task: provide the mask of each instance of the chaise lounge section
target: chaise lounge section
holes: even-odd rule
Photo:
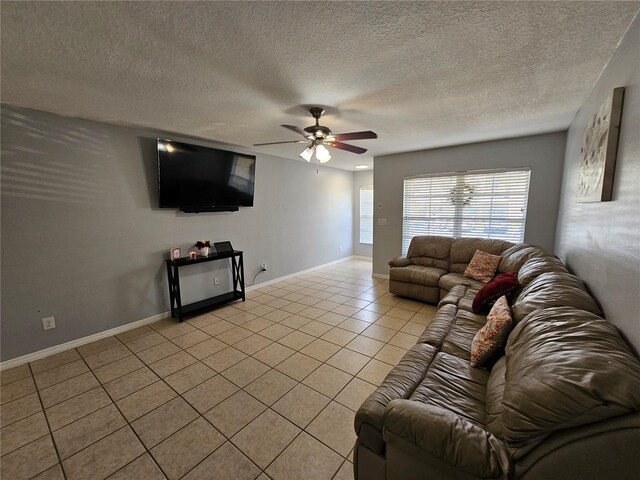
[[[394,367],[377,390],[362,404],[355,417],[357,439],[354,451],[354,468],[356,480],[405,480],[517,478],[528,479],[635,479],[640,468],[637,446],[640,442],[640,360],[615,328],[602,317],[602,311],[581,280],[569,273],[561,262],[538,247],[491,240],[418,237],[411,244],[407,257],[391,260],[390,292],[439,305],[438,311],[417,342]],[[471,280],[461,275],[477,249],[502,256],[497,273],[516,272],[520,288],[512,295],[511,312],[515,327],[508,338],[505,350],[487,369],[470,366],[473,337],[485,324],[488,317],[473,312],[473,300],[484,283]]]

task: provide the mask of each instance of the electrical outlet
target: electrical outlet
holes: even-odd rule
[[[219,285],[220,282],[219,277],[214,277],[214,283],[215,285]]]
[[[55,327],[55,319],[52,315],[51,317],[42,318],[42,326],[45,331],[50,329],[54,329]]]
[[[341,246],[339,246],[339,252],[342,253],[343,249],[343,247]]]
[[[265,263],[261,265],[261,271],[265,272],[266,270],[267,272],[267,264]]]

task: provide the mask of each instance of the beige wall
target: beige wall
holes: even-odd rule
[[[566,149],[564,175],[557,230],[556,249],[561,259],[581,278],[586,282],[602,305],[607,319],[620,328],[634,345],[636,349],[640,349],[640,19],[637,17],[569,128]],[[612,201],[593,203],[577,203],[576,199],[581,147],[585,127],[605,99],[612,94],[612,89],[619,86],[625,87],[625,93]]]
[[[217,241],[230,240],[235,248],[244,251],[245,276],[249,284],[264,262],[269,270],[258,277],[258,283],[352,255],[353,173],[323,166],[317,175],[314,164],[257,154],[254,207],[231,213],[184,214],[174,209],[158,209],[155,136],[217,146],[210,143],[156,131],[128,128],[2,106],[1,299],[2,322],[1,351],[3,361],[168,311],[169,303],[163,260],[173,246],[190,247],[198,239]],[[192,266],[180,272],[184,304],[229,290],[230,276],[227,261]],[[57,328],[44,332],[41,327],[41,318],[54,315]],[[220,276],[221,285],[214,285],[213,276]]]
[[[565,132],[516,138],[384,156],[375,158],[374,181],[375,202],[374,223],[373,273],[388,274],[388,259],[401,255],[403,200],[403,177],[421,174],[530,166],[531,170],[530,190],[525,235],[525,242],[541,246],[549,251],[553,251],[566,136]],[[378,225],[377,219],[386,219],[387,225]],[[377,208],[382,202],[382,209]]]

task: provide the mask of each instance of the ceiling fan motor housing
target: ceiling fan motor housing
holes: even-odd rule
[[[318,138],[323,139],[331,135],[331,130],[327,127],[319,125],[319,120],[321,116],[325,113],[324,109],[320,107],[313,107],[309,109],[311,115],[316,119],[316,125],[307,127],[303,130],[308,133],[314,138]]]
[[[300,155],[308,162],[315,149],[316,155],[320,151],[325,160],[319,159],[323,163],[331,158],[324,145],[358,154],[364,154],[367,150],[361,147],[344,143],[343,140],[352,140],[373,139],[377,138],[376,133],[371,131],[363,131],[338,134],[334,135],[329,128],[319,124],[319,120],[326,111],[320,107],[313,107],[308,110],[316,121],[315,125],[310,126],[303,129],[290,125],[283,125],[281,126],[304,137],[309,141],[309,145]],[[253,146],[256,146],[295,143],[306,143],[306,141],[300,140],[293,141],[273,142],[257,144]]]
[[[315,138],[325,138],[331,135],[332,131],[327,127],[319,125],[305,127],[304,131],[305,131]]]

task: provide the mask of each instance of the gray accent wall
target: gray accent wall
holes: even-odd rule
[[[165,312],[169,307],[164,261],[170,248],[178,245],[186,251],[196,240],[230,240],[236,249],[244,250],[246,279],[249,284],[263,262],[269,270],[256,278],[259,283],[352,255],[353,173],[323,166],[317,175],[315,165],[259,154],[256,166],[255,206],[232,213],[183,214],[174,209],[158,209],[155,140],[157,136],[221,147],[231,147],[162,132],[123,127],[3,106],[1,156],[1,302],[2,324],[1,357],[3,361]],[[188,302],[223,292],[231,284],[227,260],[181,270],[184,301]],[[41,317],[55,316],[55,330],[42,331]],[[220,285],[214,285],[214,275],[221,279]]]
[[[516,138],[383,156],[375,158],[374,181],[375,202],[374,221],[373,273],[388,274],[388,259],[401,255],[402,241],[403,191],[403,178],[413,175],[502,168],[531,167],[530,188],[525,235],[525,242],[553,251],[566,136],[565,131],[548,134]],[[379,225],[378,219],[386,219],[387,225]],[[377,208],[382,202],[382,209]]]
[[[561,259],[570,267],[573,272],[585,281],[602,305],[607,319],[621,329],[636,349],[640,351],[640,48],[640,18],[636,17],[598,81],[574,119],[568,131],[562,192],[557,230],[556,249]],[[615,87],[625,87],[625,93],[613,190],[612,201],[592,203],[576,203],[581,148],[585,127]]]
[[[365,171],[358,171],[354,172],[353,177],[354,202],[353,217],[353,254],[359,256],[372,257],[373,244],[364,244],[359,242],[360,236],[360,187],[366,185],[373,185],[373,170],[367,170]]]

